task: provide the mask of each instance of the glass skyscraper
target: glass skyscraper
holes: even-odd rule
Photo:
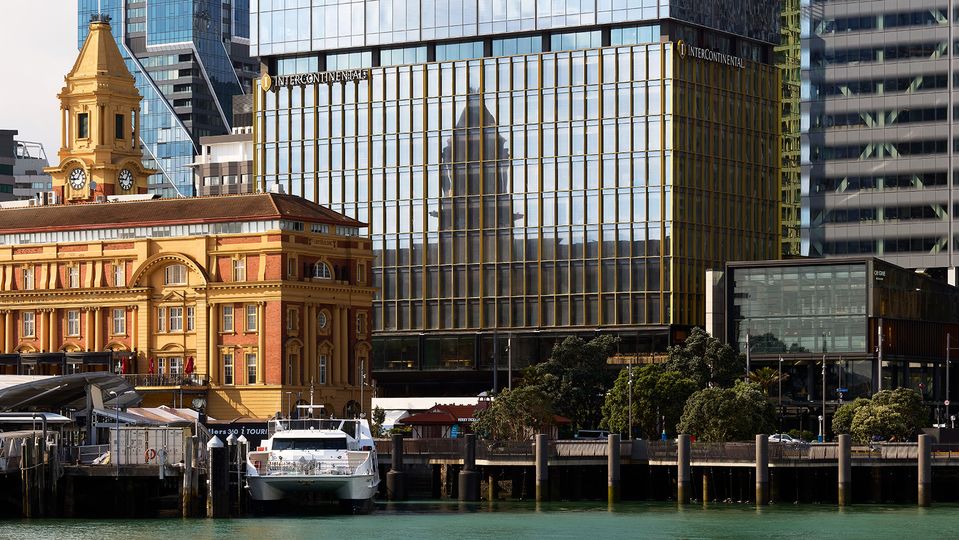
[[[78,0],[78,44],[82,45],[87,35],[90,16],[100,11],[111,17],[114,36],[143,97],[140,130],[146,166],[161,171],[150,179],[150,191],[166,196],[193,195],[192,163],[197,152],[199,137],[230,133],[232,121],[232,96],[251,92],[251,82],[258,72],[258,65],[249,56],[249,0]]]
[[[802,116],[802,253],[814,256],[875,255],[905,268],[924,270],[932,276],[955,283],[957,237],[954,213],[957,205],[953,92],[956,78],[954,31],[948,0],[912,0],[898,3],[804,0]]]
[[[780,250],[780,78],[772,47],[779,37],[779,2],[763,0],[737,2],[644,0],[555,1],[375,0],[259,0],[251,3],[251,53],[260,56],[268,72],[254,95],[255,175],[266,190],[278,186],[368,223],[375,254],[374,373],[382,395],[472,393],[493,387],[491,371],[516,370],[547,357],[554,340],[573,334],[615,333],[622,337],[621,355],[648,355],[682,339],[689,327],[705,323],[705,271],[730,260],[778,258]]]

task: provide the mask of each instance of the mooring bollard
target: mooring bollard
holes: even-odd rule
[[[476,450],[476,434],[467,434],[464,436],[465,444],[464,469],[459,473],[459,490],[458,497],[460,501],[480,501],[480,476],[479,472],[475,470]]]
[[[842,507],[852,504],[852,489],[851,482],[852,478],[851,467],[851,438],[849,434],[840,434],[838,437],[838,505]]]
[[[620,434],[609,434],[607,443],[608,471],[608,503],[614,503],[619,501],[620,475],[620,464],[621,460],[620,451]]]
[[[405,473],[403,470],[403,437],[400,433],[392,435],[391,456],[391,467],[387,474],[387,496],[388,500],[406,500],[405,477]]]
[[[679,504],[685,504],[689,502],[690,478],[690,436],[686,434],[681,434],[678,436],[677,453],[677,500]]]
[[[192,498],[193,450],[193,437],[185,437],[183,455],[184,465],[182,481],[181,504],[181,516],[185,518],[192,516]]]
[[[709,502],[710,476],[709,472],[704,470],[702,474],[702,501],[705,506]]]
[[[535,445],[535,498],[537,502],[543,501],[548,499],[548,475],[548,442],[546,434],[537,434]]]
[[[932,473],[931,436],[926,434],[921,434],[918,438],[918,505],[921,507],[927,507],[931,505],[932,491]]]
[[[755,437],[755,474],[756,485],[755,487],[756,505],[766,505],[769,501],[769,459],[768,436],[764,434],[757,434]]]
[[[229,517],[230,500],[229,495],[229,462],[228,449],[224,447],[223,442],[215,435],[207,444],[209,455],[208,489],[207,516],[213,518],[224,518]]]

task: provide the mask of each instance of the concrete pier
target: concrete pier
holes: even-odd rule
[[[538,502],[547,500],[549,492],[548,489],[549,476],[548,465],[548,440],[546,434],[537,434],[535,445],[535,500]]]
[[[620,455],[620,434],[610,434],[608,437],[607,462],[608,475],[608,503],[614,503],[619,501],[620,477],[620,466],[621,462]]]
[[[403,436],[400,434],[393,434],[391,444],[391,467],[387,474],[386,482],[387,496],[388,500],[405,500],[407,496],[406,489],[406,474],[403,470]]]
[[[193,493],[193,439],[188,437],[185,441],[184,454],[184,471],[182,481],[181,506],[181,517],[192,517]]]
[[[677,502],[680,504],[685,504],[689,502],[691,487],[690,463],[691,459],[690,436],[686,434],[681,434],[678,436],[677,453]]]
[[[710,473],[707,471],[703,471],[702,476],[702,501],[704,505],[710,501]]]
[[[838,506],[843,507],[852,504],[852,481],[851,458],[851,436],[848,434],[840,434],[838,437]]]
[[[759,434],[755,436],[755,496],[757,505],[766,505],[769,501],[769,459],[768,436],[764,434]]]
[[[460,501],[480,501],[480,481],[481,475],[476,469],[476,435],[471,433],[464,436],[465,443],[464,468],[459,472],[458,483],[458,497]]]
[[[918,505],[921,507],[927,507],[931,505],[932,491],[932,474],[931,470],[932,460],[932,436],[925,434],[921,434],[918,438]]]

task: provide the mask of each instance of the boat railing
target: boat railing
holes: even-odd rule
[[[268,437],[272,437],[275,433],[290,430],[341,430],[354,439],[357,438],[360,431],[359,420],[307,418],[291,419],[287,418],[271,419],[268,424]]]
[[[368,472],[371,468],[367,465],[372,458],[372,452],[366,451],[349,451],[346,459],[298,459],[294,460],[270,459],[265,468],[257,468],[262,474],[276,476],[288,475],[303,476],[332,476],[341,475],[345,476]]]

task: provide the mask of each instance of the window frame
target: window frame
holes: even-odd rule
[[[258,377],[257,360],[257,353],[248,352],[245,353],[247,378],[247,384],[257,384]]]
[[[320,354],[318,361],[318,377],[319,379],[318,384],[323,385],[327,385],[328,359],[328,355],[324,354]]]
[[[183,333],[184,325],[184,308],[181,306],[172,306],[168,308],[169,316],[169,332]]]
[[[234,306],[231,304],[226,304],[221,306],[221,327],[223,332],[234,332]]]
[[[83,139],[85,140],[90,138],[90,131],[89,112],[79,112],[77,115],[77,130],[76,135],[77,139]]]
[[[246,257],[238,257],[233,260],[233,282],[246,282]]]
[[[66,333],[67,337],[80,337],[81,326],[80,319],[81,319],[79,310],[68,310],[66,320]],[[75,330],[71,327],[75,322]],[[75,321],[70,319],[75,316]]]
[[[121,262],[113,264],[113,278],[115,287],[122,287],[126,286],[125,263]]]
[[[185,316],[186,320],[185,325],[185,329],[187,332],[191,332],[195,331],[195,306],[187,306]]]
[[[245,332],[258,332],[258,321],[257,306],[254,304],[247,304],[245,307]]]
[[[232,352],[226,352],[222,354],[223,378],[223,385],[228,386],[233,386],[235,383],[234,360],[234,356]]]
[[[67,267],[67,282],[68,288],[75,289],[80,287],[80,270],[79,266],[74,264]]]
[[[35,290],[35,274],[33,266],[29,266],[22,268],[21,274],[23,289],[26,290]]]
[[[167,308],[164,306],[158,306],[156,314],[156,329],[157,333],[167,333]]]
[[[111,313],[113,336],[126,335],[126,310],[123,308],[113,308]]]
[[[164,270],[164,285],[169,286],[187,285],[187,270],[184,264],[175,263],[167,266]]]
[[[322,279],[333,280],[333,275],[332,268],[324,261],[318,261],[314,263],[311,277],[315,279]]]

